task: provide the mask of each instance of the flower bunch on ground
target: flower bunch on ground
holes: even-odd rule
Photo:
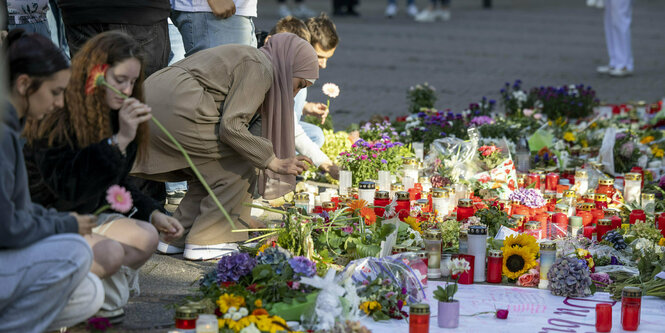
[[[396,130],[389,121],[385,120],[379,122],[367,122],[359,128],[359,134],[361,138],[367,141],[371,142],[383,139],[397,141],[399,137]]]
[[[526,189],[522,188],[518,189],[509,195],[509,200],[514,201],[519,201],[521,204],[531,208],[539,208],[545,205],[546,203],[542,195],[539,191],[532,189]]]
[[[436,91],[434,87],[425,82],[425,83],[410,87],[407,92],[407,97],[409,104],[409,113],[415,113],[419,112],[423,108],[433,108],[436,101],[437,100]]]
[[[510,279],[517,279],[523,274],[534,268],[537,264],[535,260],[537,255],[539,254],[539,246],[537,245],[535,237],[527,234],[519,234],[517,235],[509,235],[504,241],[504,245],[501,249],[503,252],[503,263],[502,270],[503,274]]]
[[[353,185],[357,186],[359,182],[378,178],[378,170],[390,171],[392,173],[396,173],[402,165],[402,158],[406,156],[412,156],[411,150],[407,148],[400,142],[394,142],[388,139],[382,139],[375,142],[369,142],[359,138],[352,146],[351,150],[341,152],[338,157],[338,162],[343,169],[352,171],[353,179]]]
[[[576,257],[565,256],[556,259],[548,272],[547,277],[549,281],[548,286],[553,295],[568,297],[582,297],[590,295],[592,292],[591,288],[592,282],[589,269],[586,261]]]
[[[402,319],[408,316],[402,309],[406,304],[407,294],[407,289],[394,282],[389,278],[382,275],[370,281],[366,280],[356,289],[361,301],[359,306],[360,310],[375,320]]]
[[[482,146],[477,149],[479,159],[484,166],[484,170],[489,170],[493,169],[501,164],[504,159],[502,153],[502,149],[497,147],[494,145],[485,145],[487,146]]]

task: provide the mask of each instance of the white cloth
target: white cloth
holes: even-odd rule
[[[208,0],[171,0],[171,6],[173,10],[181,11],[186,12],[210,12],[212,11],[208,3]],[[245,16],[252,17],[257,17],[257,0],[233,0],[236,7],[236,11],[235,15]]]
[[[307,89],[301,89],[294,99],[294,121],[295,147],[298,154],[309,157],[313,162],[316,167],[318,167],[322,164],[327,163],[332,164],[332,162],[326,154],[322,152],[318,145],[311,140],[300,124],[300,120],[305,103],[306,103]]]
[[[114,274],[102,280],[102,283],[104,287],[105,296],[103,305],[101,307],[102,310],[113,311],[123,307],[127,304],[131,291],[136,297],[140,292],[138,282],[138,270],[133,269],[122,265],[120,270]]]
[[[59,329],[63,327],[73,326],[93,316],[100,308],[104,300],[104,289],[101,281],[97,276],[92,273],[88,272],[86,276],[78,285],[69,298],[67,304],[59,314],[55,321],[51,323],[48,329],[50,331]]]
[[[630,30],[632,11],[632,0],[605,0],[605,9],[604,26],[607,48],[610,60],[609,65],[614,68],[621,69],[625,67],[630,71],[633,71],[634,63],[631,42],[631,35]]]

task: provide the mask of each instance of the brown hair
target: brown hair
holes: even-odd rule
[[[38,130],[26,130],[25,134],[29,142],[38,139],[48,139],[48,145],[65,142],[72,146],[76,143],[79,149],[112,136],[111,111],[105,100],[106,89],[96,89],[92,94],[86,95],[86,84],[89,74],[93,67],[100,64],[106,64],[113,66],[128,59],[135,58],[141,63],[141,72],[135,83],[131,97],[144,102],[143,86],[144,78],[144,59],[139,43],[127,34],[117,31],[107,31],[96,36],[87,41],[72,60],[72,73],[70,81],[65,91],[65,104],[64,108],[46,116],[38,125]],[[138,156],[139,160],[145,157],[149,138],[149,125],[145,122],[138,126],[135,140],[138,145]]]
[[[311,39],[310,41],[313,46],[319,46],[324,51],[329,51],[337,47],[339,41],[339,37],[337,33],[335,24],[332,21],[325,13],[321,13],[319,16],[310,18],[305,21],[311,35]]]
[[[309,30],[306,24],[301,20],[295,17],[291,16],[286,16],[278,21],[275,26],[271,31],[270,36],[278,33],[282,33],[286,32],[295,34],[305,40],[309,43],[311,40],[311,35]]]

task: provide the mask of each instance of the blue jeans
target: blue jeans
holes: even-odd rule
[[[226,19],[222,19],[218,18],[209,12],[183,12],[174,10],[171,14],[171,19],[181,33],[185,51],[185,57],[202,50],[226,44],[239,44],[248,45],[256,47],[257,43],[255,32],[255,28],[251,17],[241,16],[235,15]]]
[[[175,25],[169,22],[168,27],[169,38],[171,47],[171,52],[169,56],[169,65],[181,60],[185,57],[185,51],[182,37],[180,33]]]
[[[187,191],[188,187],[187,188],[187,183],[186,181],[183,181],[179,182],[167,182],[165,183],[166,191],[167,193],[171,192],[180,191]]]
[[[324,134],[321,128],[315,125],[302,121],[300,121],[300,124],[305,132],[309,138],[321,148],[325,142],[325,139]]]
[[[19,28],[24,30],[28,33],[37,33],[42,35],[50,40],[51,40],[51,31],[50,31],[48,22],[47,20],[35,23],[9,24],[8,27],[9,30],[17,29]]]
[[[69,297],[79,284],[86,276],[91,266],[93,257],[92,250],[83,237],[76,234],[61,234],[48,237],[23,248],[0,250],[0,319],[0,332],[44,332],[59,315],[68,302]]]

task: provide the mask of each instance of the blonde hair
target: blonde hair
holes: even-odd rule
[[[271,36],[278,33],[292,33],[300,37],[308,42],[311,42],[311,34],[306,24],[301,20],[295,17],[291,16],[287,16],[279,20],[271,32]]]

